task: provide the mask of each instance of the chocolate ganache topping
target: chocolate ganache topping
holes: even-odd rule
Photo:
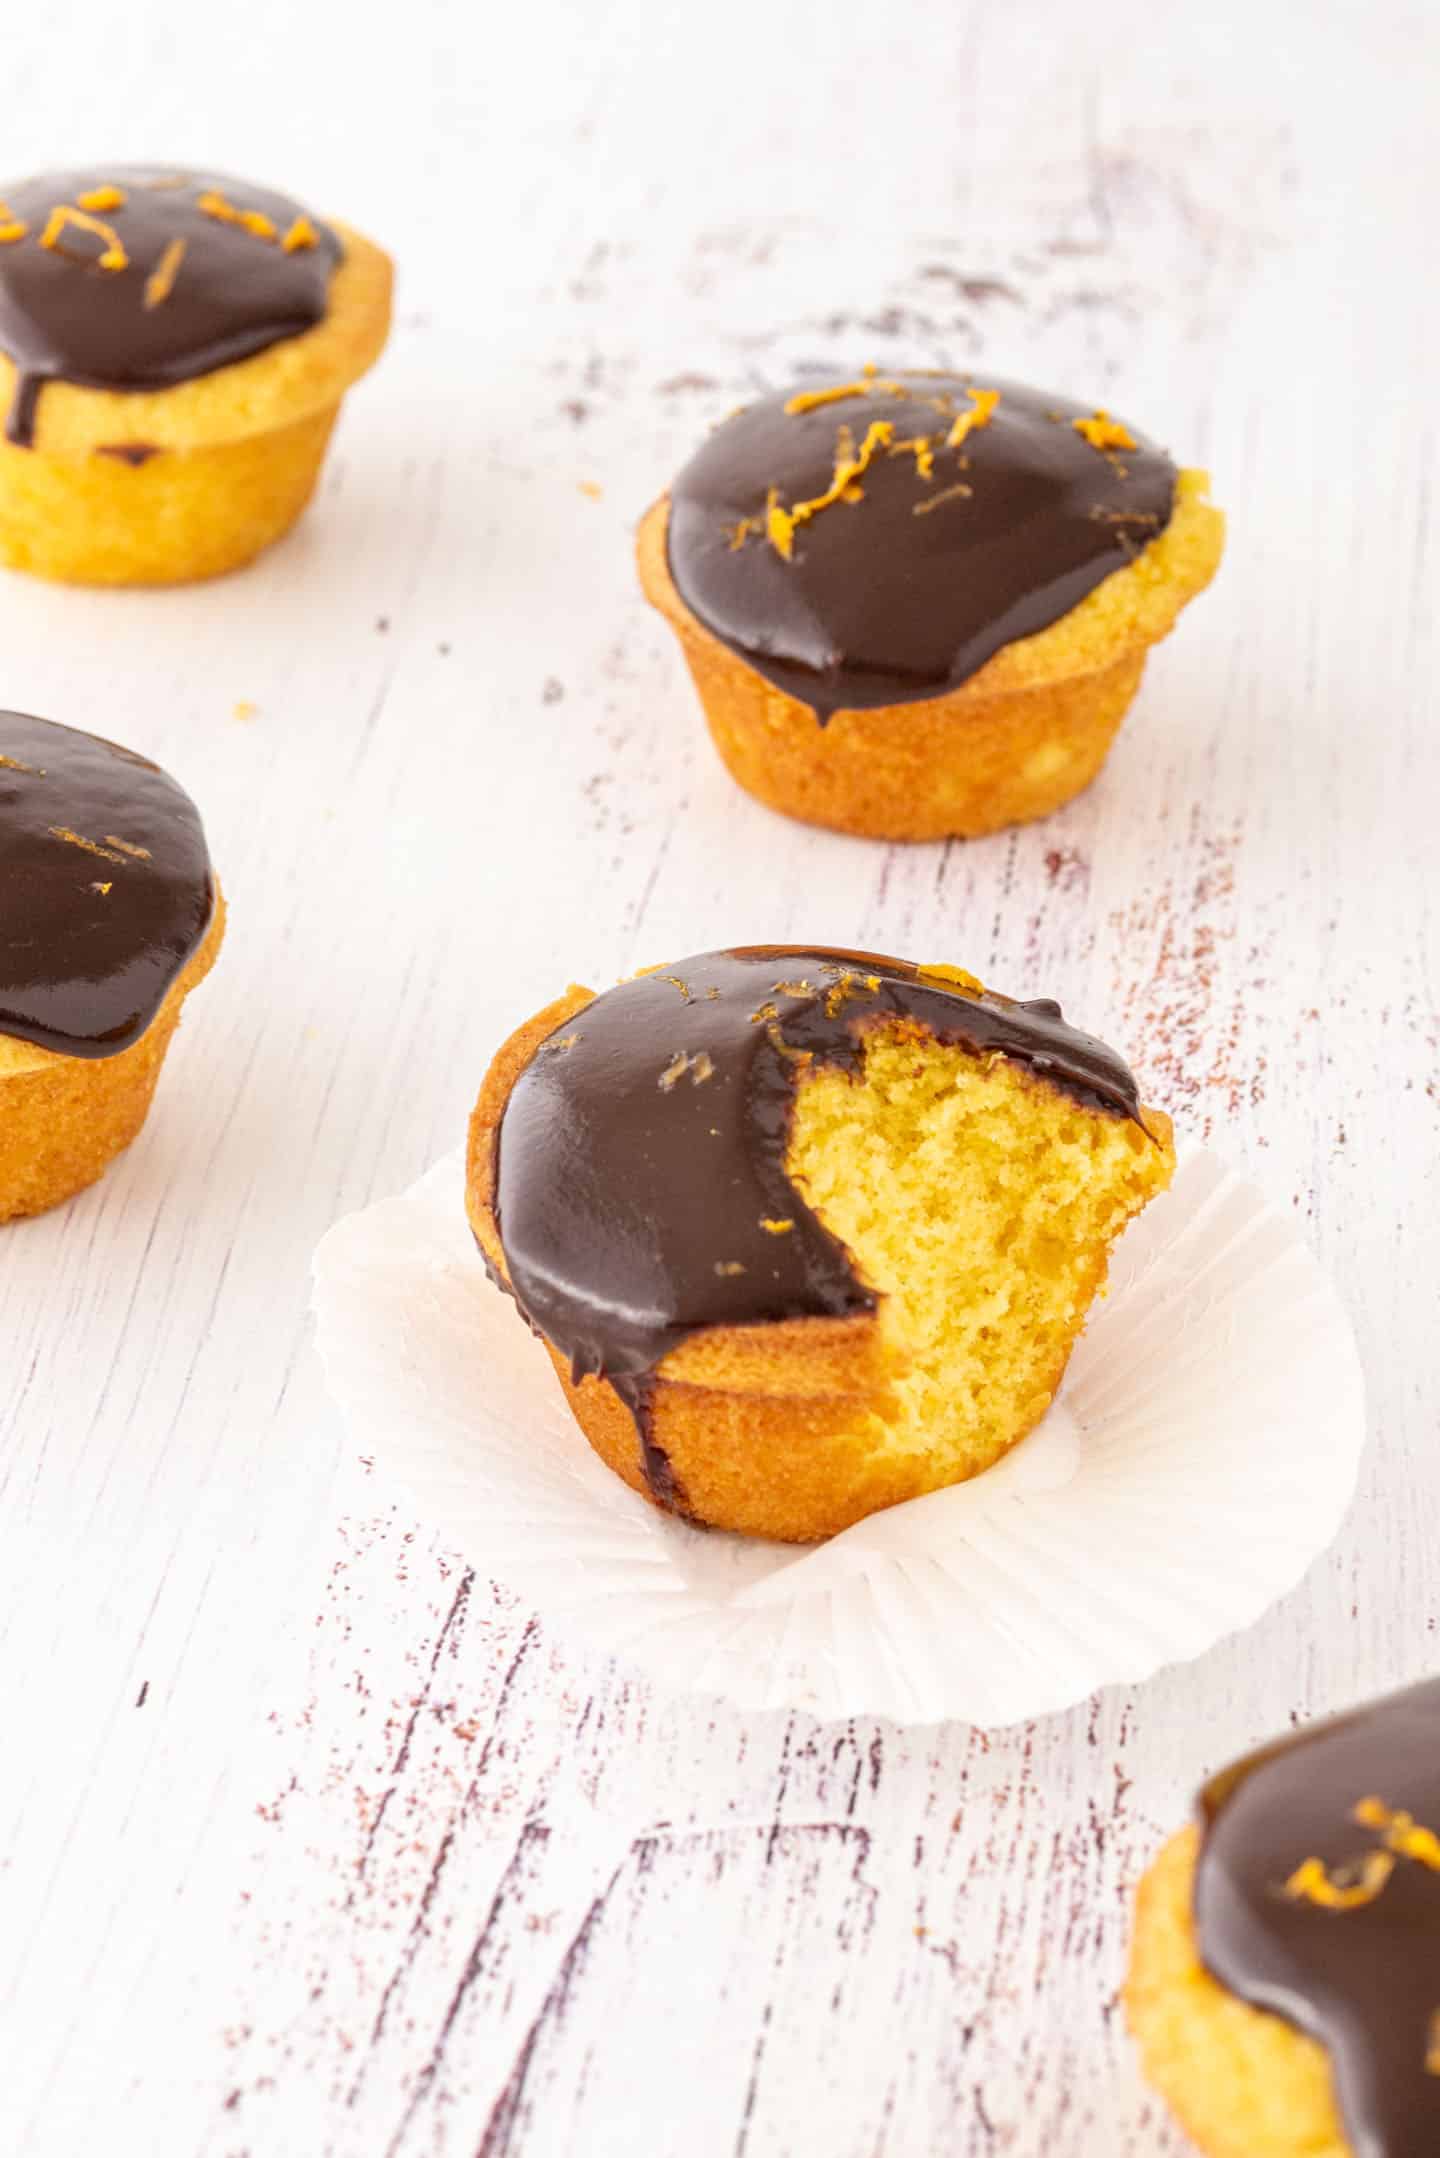
[[[1201,1796],[1203,1842],[1193,1899],[1201,1958],[1211,1973],[1235,1995],[1290,2022],[1327,2048],[1348,2142],[1358,2158],[1433,2158],[1440,2145],[1440,1680],[1432,1680],[1269,1747],[1218,1775]]]
[[[1092,1109],[1140,1121],[1136,1083],[1124,1063],[1099,1041],[1068,1026],[1054,1001],[1017,1002],[983,990],[971,978],[866,953],[767,945],[698,956],[629,981],[595,999],[540,1046],[512,1089],[497,1135],[495,1210],[512,1292],[528,1322],[570,1360],[574,1377],[604,1376],[635,1415],[649,1485],[659,1500],[683,1512],[683,1496],[650,1427],[649,1398],[655,1368],[676,1345],[705,1328],[873,1312],[878,1299],[785,1174],[797,1065],[808,1060],[860,1072],[867,1031],[910,1021],[940,1040],[1012,1057]]]
[[[200,819],[191,800],[164,772],[143,757],[95,736],[23,714],[0,710],[0,1033],[77,1059],[115,1056],[138,1040],[155,1018],[168,991],[204,939],[214,909],[214,891]]]
[[[719,426],[673,484],[667,525],[670,574],[686,605],[712,632],[777,687],[812,708],[822,725],[834,712],[933,698],[967,680],[1002,647],[1048,627],[1158,535],[1172,514],[1176,472],[1166,455],[1110,415],[1009,382],[942,373],[884,376],[868,368],[856,383],[775,393],[743,409]]]
[[[331,275],[343,252],[336,235],[283,196],[225,177],[125,165],[37,177],[0,189],[0,347],[11,359],[18,375],[5,433],[20,446],[32,444],[40,389],[54,378],[104,390],[156,390],[194,379],[311,329],[326,312]],[[149,445],[122,444],[116,454]]]

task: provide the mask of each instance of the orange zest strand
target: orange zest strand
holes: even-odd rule
[[[197,201],[197,208],[204,214],[220,222],[229,223],[240,223],[240,214],[219,189],[209,189],[200,195]]]
[[[73,225],[94,235],[106,244],[97,259],[99,269],[112,272],[127,268],[129,259],[113,227],[98,218],[70,205],[62,204],[52,209],[39,243],[42,247],[65,253],[61,240],[67,225]]]
[[[1366,1798],[1355,1807],[1353,1817],[1360,1824],[1380,1832],[1389,1851],[1418,1863],[1430,1870],[1440,1872],[1440,1838],[1431,1830],[1417,1823],[1408,1812],[1392,1810],[1379,1798]]]
[[[839,429],[833,477],[824,494],[786,509],[778,501],[778,489],[772,487],[767,498],[765,517],[766,536],[784,560],[792,559],[794,530],[839,500],[854,502],[862,499],[862,492],[854,486],[879,450],[888,447],[895,433],[892,421],[873,421],[858,452],[854,448],[853,437],[847,426]]]
[[[1320,1859],[1313,1857],[1304,1861],[1284,1884],[1286,1895],[1332,1911],[1347,1911],[1369,1905],[1382,1893],[1394,1870],[1396,1859],[1388,1850],[1367,1853],[1356,1867],[1342,1869],[1333,1876]]]
[[[873,393],[904,397],[910,394],[904,384],[890,378],[877,378],[872,369],[862,380],[817,390],[798,392],[787,401],[783,409],[787,416],[796,416],[826,405]]]
[[[1111,449],[1133,449],[1137,447],[1134,436],[1124,424],[1115,420],[1102,408],[1098,408],[1089,418],[1075,418],[1071,423],[1074,429],[1095,449],[1102,452]]]
[[[928,513],[946,502],[970,497],[974,490],[966,483],[962,481],[946,487],[934,494],[924,498],[912,506],[912,514],[917,516]]]
[[[879,378],[876,362],[866,362],[862,367],[860,380],[823,389],[798,392],[786,403],[784,410],[787,416],[796,416],[831,403],[875,393],[904,398],[912,394],[906,385],[892,378]]]
[[[15,216],[8,203],[0,198],[0,244],[11,244],[23,238],[29,229],[27,222]]]
[[[220,189],[208,189],[197,199],[197,208],[204,214],[219,222],[234,225],[246,230],[263,239],[272,240],[279,238],[278,228],[268,216],[257,210],[243,210],[231,203]]]
[[[101,214],[119,209],[125,206],[127,199],[125,191],[111,184],[103,184],[76,197],[79,208],[87,212]]]
[[[1000,402],[1002,393],[996,390],[979,390],[967,387],[967,393],[972,401],[972,409],[957,416],[946,438],[945,448],[959,448],[969,434],[987,426]]]
[[[173,289],[187,246],[185,239],[176,237],[169,242],[155,268],[146,279],[144,294],[144,308],[151,311],[165,302]]]
[[[933,476],[934,456],[934,438],[928,435],[919,435],[894,441],[888,446],[888,453],[892,455],[911,453],[915,457],[917,477],[927,481]]]
[[[219,222],[236,226],[266,241],[281,241],[280,229],[266,213],[254,209],[244,210],[231,203],[220,189],[208,189],[197,198],[197,209]],[[318,238],[309,220],[302,215],[294,219],[281,244],[285,251],[293,252],[300,248],[317,244]]]
[[[78,833],[69,827],[50,827],[50,834],[63,842],[73,845],[94,856],[123,866],[124,855],[112,848],[100,845]]]

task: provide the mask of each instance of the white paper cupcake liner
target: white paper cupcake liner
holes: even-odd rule
[[[799,1548],[701,1532],[655,1511],[600,1464],[567,1413],[545,1353],[486,1277],[464,1217],[462,1157],[448,1157],[408,1192],[339,1222],[316,1251],[318,1348],[355,1445],[402,1481],[426,1517],[478,1570],[510,1586],[560,1627],[633,1662],[670,1689],[725,1697],[749,1709],[802,1709],[824,1719],[874,1713],[912,1724],[955,1718],[996,1727],[1069,1706],[1107,1684],[1137,1681],[1252,1623],[1333,1539],[1353,1488],[1365,1434],[1362,1374],[1346,1314],[1292,1223],[1211,1153],[1195,1151],[1115,1249],[1109,1296],[1097,1304],[1051,1414],[1007,1459],[971,1482],[877,1514],[819,1547]]]

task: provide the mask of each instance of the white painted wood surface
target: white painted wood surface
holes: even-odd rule
[[[238,12],[50,0],[6,25],[7,165],[17,172],[95,155],[187,157],[274,181],[377,232],[401,258],[400,324],[383,369],[352,398],[317,512],[273,558],[214,589],[140,597],[0,586],[3,701],[114,734],[165,761],[200,799],[233,907],[227,952],[192,1008],[147,1134],[101,1189],[0,1241],[0,2150],[46,2158],[96,2147],[153,2158],[538,2158],[645,2151],[699,2158],[1177,2158],[1182,2146],[1136,2079],[1116,2004],[1132,1880],[1202,1770],[1287,1720],[1433,1668],[1440,1581],[1436,1358],[1440,740],[1435,713],[1435,112],[1440,42],[1425,0],[1080,9],[1055,0],[884,9],[419,0],[391,18],[256,0]],[[1297,1209],[1355,1316],[1372,1390],[1373,1453],[1339,1545],[1259,1628],[1186,1669],[1022,1732],[825,1728],[663,1700],[478,1580],[348,1452],[308,1347],[307,1258],[322,1229],[452,1146],[496,1037],[558,986],[725,941],[798,936],[946,957],[1067,1009],[1130,1051],[1150,1091]],[[1159,656],[1101,785],[1049,825],[975,845],[897,851],[790,829],[733,791],[711,756],[674,650],[636,595],[630,526],[708,420],[799,362],[971,361],[1096,396],[1212,468],[1233,529],[1222,578]]]

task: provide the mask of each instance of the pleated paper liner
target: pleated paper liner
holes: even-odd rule
[[[559,1628],[641,1667],[665,1688],[831,1719],[871,1713],[914,1724],[956,1718],[996,1727],[1067,1707],[1107,1684],[1138,1681],[1253,1623],[1333,1539],[1353,1488],[1365,1433],[1361,1370],[1344,1309],[1291,1222],[1212,1153],[1190,1151],[1173,1184],[1127,1231],[1051,1414],[1011,1455],[976,1480],[874,1515],[824,1545],[803,1549],[699,1531],[657,1512],[604,1469],[568,1416],[544,1351],[486,1277],[464,1218],[462,1157],[445,1159],[409,1191],[339,1222],[315,1254],[318,1347],[354,1444],[398,1478],[436,1529],[479,1571],[510,1586]]]

